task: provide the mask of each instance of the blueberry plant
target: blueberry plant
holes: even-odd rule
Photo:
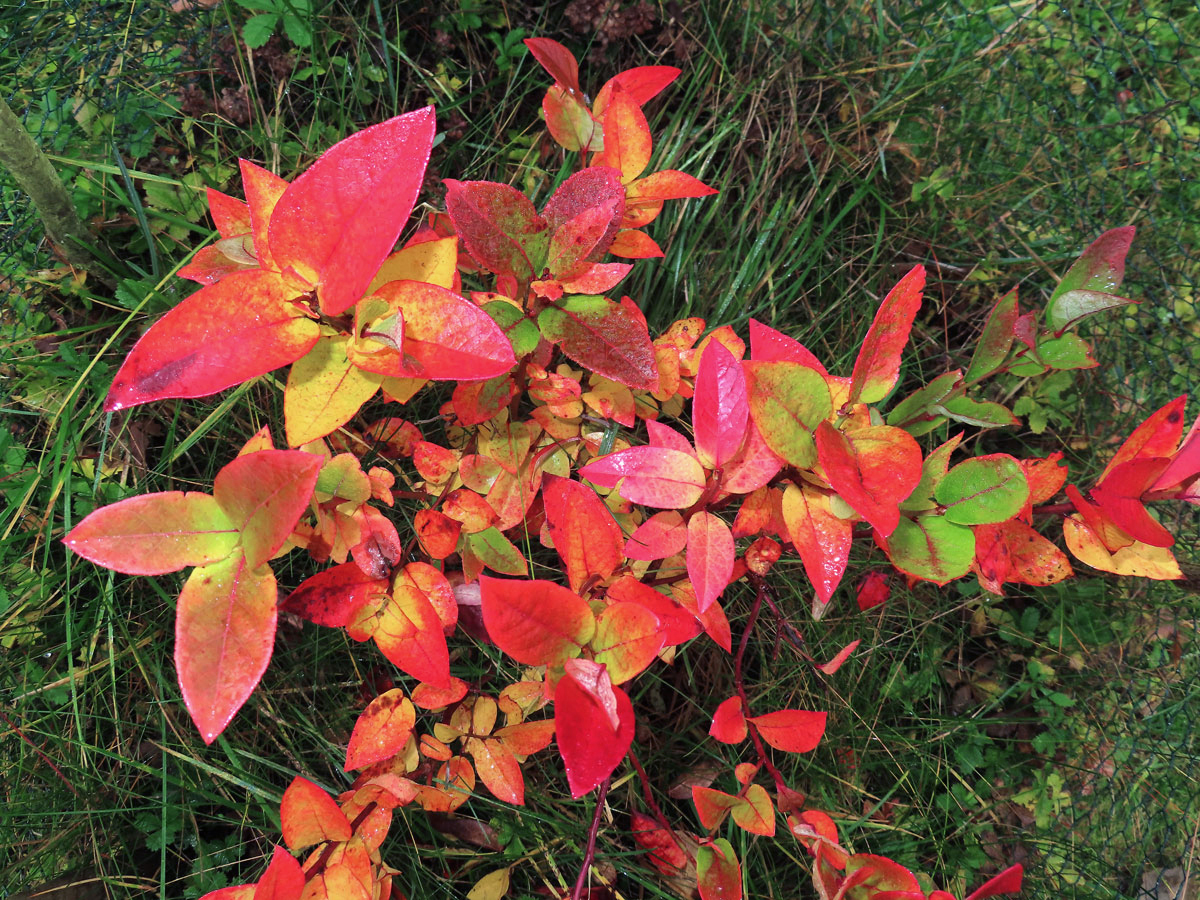
[[[1011,410],[979,394],[987,378],[1095,367],[1090,347],[1072,328],[1086,316],[1131,302],[1117,295],[1133,228],[1103,233],[1061,279],[1043,311],[1022,311],[1015,290],[994,303],[969,364],[892,401],[926,272],[918,264],[885,295],[848,375],[832,373],[797,340],[753,319],[747,336],[688,317],[653,338],[637,303],[617,289],[636,260],[662,255],[647,229],[668,201],[716,193],[679,170],[648,171],[653,142],[642,107],[681,74],[672,67],[635,67],[609,80],[589,104],[571,53],[549,39],[529,39],[527,46],[554,81],[542,103],[549,134],[580,163],[540,208],[508,184],[446,180],[446,210],[416,224],[400,250],[436,134],[432,107],[401,115],[338,142],[291,184],[243,160],[244,202],[211,190],[208,203],[221,237],[179,272],[203,286],[149,328],[117,371],[105,408],[209,395],[287,365],[282,450],[265,427],[216,476],[211,493],[174,491],[133,497],[95,511],[64,537],[71,551],[121,573],[156,575],[191,568],[176,607],[175,663],[183,702],[205,742],[213,742],[253,692],[269,663],[281,610],[374,644],[410,681],[376,696],[360,714],[345,752],[351,786],[335,798],[301,776],[282,795],[282,841],[258,883],[219,889],[212,900],[382,900],[400,894],[402,877],[379,853],[397,808],[453,812],[481,786],[506,804],[524,803],[524,761],[555,744],[573,798],[596,792],[596,816],[572,900],[586,891],[606,794],[616,771],[630,765],[642,783],[645,808],[630,811],[631,838],[666,877],[692,876],[703,900],[741,898],[742,868],[724,828],[802,844],[816,894],[825,900],[953,900],[893,860],[852,850],[830,816],[787,782],[779,755],[809,753],[824,739],[826,711],[767,707],[744,675],[744,651],[764,615],[784,616],[771,591],[771,569],[784,552],[799,554],[819,618],[843,578],[854,542],[872,542],[908,581],[946,584],[971,575],[996,595],[1008,584],[1048,585],[1072,576],[1070,558],[1037,528],[1061,521],[1063,543],[1078,561],[1105,572],[1159,579],[1180,578],[1169,535],[1146,501],[1200,501],[1200,435],[1184,431],[1184,397],[1155,412],[1122,443],[1094,485],[1071,484],[1060,454],[1026,460],[1002,453],[957,458],[963,433],[925,450],[917,439],[943,425],[976,429],[1018,425]],[[746,748],[726,791],[692,788],[698,835],[664,815],[633,749],[637,713],[626,685],[691,640],[712,640],[733,658],[736,693],[711,699],[711,740]],[[396,416],[362,423],[359,408],[378,394],[400,406],[436,381],[449,383],[436,435]],[[522,672],[512,683],[472,683],[457,676],[449,652],[477,653],[479,640],[500,649]],[[289,592],[280,592],[270,563],[299,548],[328,566]],[[1023,870],[1015,865],[978,888],[968,899],[1018,892]],[[742,581],[750,607],[736,636],[722,604]],[[887,586],[876,577],[861,588],[860,606],[883,602]],[[560,579],[531,578],[531,555],[555,561]],[[832,677],[859,642],[812,668]],[[385,510],[400,502],[414,531],[402,535]]]

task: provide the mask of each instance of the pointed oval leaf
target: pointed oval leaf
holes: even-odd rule
[[[886,540],[886,550],[893,565],[907,574],[943,585],[966,574],[975,556],[975,538],[971,528],[953,523],[940,516],[925,515],[915,519],[901,518],[896,528]]]
[[[789,539],[800,555],[806,572],[815,589],[818,601],[823,604],[829,602],[845,571],[853,535],[853,527],[850,520],[837,517],[831,510],[829,496],[805,482],[788,485],[783,494],[782,511]]]
[[[571,590],[577,592],[591,579],[605,580],[624,562],[622,532],[610,510],[592,489],[579,482],[555,476],[546,476],[542,492],[547,524],[554,546],[565,566]]]
[[[390,119],[351,135],[328,150],[288,187],[277,203],[271,217],[269,232],[270,252],[277,266],[290,267],[316,286],[323,313],[337,316],[359,300],[394,246],[409,217],[424,177],[434,137],[435,119],[432,106]]]
[[[354,366],[347,356],[348,336],[337,335],[320,338],[312,349],[291,367],[284,395],[284,414],[287,443],[294,448],[325,437],[350,420],[377,391],[382,377]]]
[[[613,167],[621,172],[621,181],[627,184],[641,174],[649,163],[652,149],[652,138],[645,116],[640,106],[630,93],[618,88],[610,92],[611,97],[603,114],[604,132],[604,150],[592,160],[593,165]]]
[[[817,426],[816,439],[817,454],[827,479],[838,495],[886,537],[895,529],[900,518],[899,504],[910,496],[921,480],[922,457],[919,445],[908,432],[886,425],[862,427],[842,433],[826,420]]]
[[[279,199],[288,188],[288,182],[273,173],[246,160],[238,159],[251,227],[254,251],[259,264],[264,269],[278,273],[279,269],[270,255],[268,232],[272,213]]]
[[[934,490],[934,497],[944,508],[946,521],[967,525],[995,524],[1013,518],[1025,507],[1030,495],[1029,487],[1022,468],[1016,459],[1006,454],[993,454],[966,460],[950,469]]]
[[[816,369],[791,361],[744,361],[750,414],[765,443],[784,460],[800,468],[810,468],[816,460],[812,431],[834,411],[826,379]]]
[[[542,106],[547,128],[554,140],[565,149],[573,151],[595,152],[603,149],[604,144],[602,127],[585,104],[580,93],[556,84],[548,89],[543,99]]]
[[[480,779],[493,795],[505,802],[520,806],[524,804],[524,782],[519,762],[503,741],[496,739],[483,740],[471,738],[466,741],[466,750],[473,760]]]
[[[277,845],[273,849],[271,862],[253,890],[253,900],[296,900],[304,889],[305,881],[304,873],[300,863],[283,848]]]
[[[987,881],[964,899],[967,900],[983,900],[987,898],[1004,894],[1018,893],[1022,890],[1023,872],[1022,864],[1016,864],[1003,871]]]
[[[597,94],[593,109],[598,117],[603,114],[614,91],[618,86],[633,98],[637,104],[644,105],[677,79],[681,73],[681,69],[671,66],[639,66],[622,71],[608,80]]]
[[[353,620],[356,612],[361,608],[387,592],[388,579],[368,575],[355,563],[351,561],[320,572],[301,583],[287,598],[282,605],[282,609],[316,624],[331,627],[343,627]]]
[[[450,680],[448,647],[440,619],[423,592],[410,584],[398,584],[394,589],[390,601],[385,603],[377,625],[372,635],[383,654],[396,666],[419,681],[438,686],[448,686]]]
[[[465,248],[480,265],[497,275],[509,275],[523,281],[539,273],[544,260],[548,226],[525,195],[511,186],[489,182],[463,182],[445,179],[447,211]]]
[[[1064,276],[1052,294],[1046,310],[1046,320],[1051,329],[1059,331],[1078,316],[1079,310],[1069,309],[1072,304],[1064,303],[1065,295],[1074,292],[1086,292],[1110,295],[1120,286],[1124,276],[1125,261],[1136,230],[1133,225],[1109,230],[1098,237],[1083,253]],[[1121,298],[1113,298],[1127,303]]]
[[[237,457],[217,474],[214,484],[214,497],[241,533],[244,551],[250,568],[257,568],[275,555],[291,533],[300,517],[307,510],[322,464],[320,457],[302,451],[280,450],[265,450]]]
[[[699,785],[693,785],[691,789],[693,802],[696,808],[698,817],[703,828],[710,831],[717,827],[724,818],[726,812],[739,804],[739,798],[721,791]]]
[[[560,43],[549,38],[536,37],[524,39],[523,42],[537,61],[557,83],[572,90],[578,94],[582,94],[579,79],[578,62],[570,50]]]
[[[1069,561],[1060,549],[1024,522],[1013,520],[994,525],[983,525],[975,528],[976,557],[974,567],[984,588],[994,593],[1002,593],[1002,585],[1007,582],[1044,586],[1062,581],[1073,573]]]
[[[749,413],[746,382],[740,361],[719,341],[709,341],[702,353],[695,381],[692,410],[696,450],[702,464],[711,469],[722,468],[735,456],[745,440]]]
[[[651,560],[662,559],[683,551],[687,544],[687,528],[681,515],[675,510],[667,510],[653,515],[640,525],[626,541],[623,552],[628,559]]]
[[[966,382],[973,382],[994,372],[1005,362],[1015,337],[1014,329],[1019,313],[1017,289],[1014,288],[998,300],[990,312],[987,319],[965,376]]]
[[[709,735],[719,742],[730,744],[741,743],[747,736],[748,730],[740,697],[735,695],[727,699],[720,704],[714,714],[713,720],[709,730]]]
[[[776,830],[775,809],[764,787],[758,784],[750,784],[741,800],[732,808],[731,815],[735,823],[744,830],[750,833],[770,837],[774,836]]]
[[[1072,555],[1093,568],[1119,575],[1142,577],[1157,580],[1173,580],[1183,578],[1182,573],[1171,550],[1163,547],[1157,547],[1135,541],[1113,552],[1109,550],[1091,527],[1076,515],[1065,517],[1063,524],[1065,542]]]
[[[567,356],[584,367],[635,390],[657,390],[658,374],[653,347],[646,329],[645,320],[625,307],[600,296],[579,295],[566,298],[561,304],[548,307],[539,314],[537,324],[544,338],[549,341],[559,343]]]
[[[311,349],[319,337],[319,326],[290,303],[297,296],[280,275],[256,269],[233,273],[194,293],[156,322],[139,340],[116,374],[103,408],[109,412],[165,398],[205,397],[293,362]]]
[[[1113,470],[1124,463],[1141,458],[1172,457],[1178,449],[1183,432],[1186,395],[1181,395],[1157,410],[1140,423],[1124,442],[1102,472],[1099,483],[1103,484]]]
[[[646,669],[654,660],[662,647],[664,634],[657,617],[646,607],[636,603],[618,602],[606,607],[597,618],[596,632],[591,642],[596,662],[605,665],[612,684],[622,684]]]
[[[905,275],[887,295],[881,304],[857,358],[852,372],[849,402],[875,403],[885,398],[890,392],[898,379],[902,353],[907,343],[916,314],[920,307],[925,280],[925,268],[918,264]]]
[[[657,508],[685,509],[697,501],[703,493],[705,485],[704,471],[696,457],[674,449],[644,446],[630,448],[593,461],[580,470],[581,476],[602,487],[615,487],[620,482],[620,495],[631,502]]]
[[[563,759],[572,796],[578,798],[597,787],[611,774],[624,758],[632,742],[635,729],[634,712],[629,698],[621,688],[613,686],[618,724],[615,734],[610,726],[608,717],[596,700],[569,675],[558,682],[554,697],[555,729],[559,750]]]
[[[205,188],[210,214],[218,231],[223,238],[245,235],[252,231],[250,209],[247,203],[225,194],[212,188]]]
[[[203,493],[164,492],[129,498],[101,508],[88,515],[63,539],[63,543],[75,553],[94,563],[125,574],[160,575],[192,566],[203,566],[228,557],[237,545],[238,530],[213,497]]]
[[[411,737],[416,715],[414,706],[399,688],[394,688],[375,698],[357,719],[348,745],[344,771],[363,769],[375,763],[390,758],[400,752]]]
[[[293,851],[326,841],[347,842],[352,836],[351,823],[332,797],[316,784],[300,776],[296,776],[283,795],[280,807],[281,829],[286,844]]]
[[[731,844],[722,838],[699,848],[696,854],[697,885],[701,900],[741,900],[743,894],[740,864]]]
[[[275,577],[269,568],[252,569],[239,553],[226,559],[194,570],[185,584],[176,606],[175,643],[175,663],[184,702],[205,743],[210,743],[221,733],[258,684],[269,663],[273,649],[277,615],[277,590]]]
[[[705,510],[699,510],[690,517],[688,523],[688,541],[686,561],[689,578],[695,590],[698,610],[702,614],[718,599],[732,577],[735,555],[734,541],[730,529],[721,519]]]
[[[754,717],[750,717],[747,721],[755,726],[763,740],[771,746],[782,751],[794,753],[806,753],[812,751],[818,745],[825,730],[827,713],[801,710],[786,709]]]
[[[816,356],[799,342],[764,324],[751,317],[749,324],[750,345],[751,349],[750,358],[759,362],[780,361],[790,361],[814,369],[824,376],[828,373]]]
[[[517,661],[529,665],[554,665],[576,656],[595,633],[595,618],[587,603],[574,593],[550,581],[505,580],[483,576],[479,579],[483,619],[489,636],[504,652]]]

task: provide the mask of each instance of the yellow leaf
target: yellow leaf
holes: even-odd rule
[[[408,280],[431,283],[452,290],[457,261],[457,236],[406,246],[386,259],[368,287],[367,294],[373,293],[382,285],[391,281]]]
[[[499,900],[508,893],[510,881],[510,870],[506,868],[493,871],[482,877],[470,890],[467,895],[467,900]]]
[[[1182,573],[1170,549],[1150,545],[1137,541],[1111,554],[1091,528],[1077,516],[1069,516],[1064,521],[1064,537],[1068,548],[1075,557],[1094,568],[1120,575],[1138,576],[1158,580],[1170,580],[1182,578]]]
[[[340,335],[320,338],[309,353],[292,365],[285,391],[284,402],[285,427],[288,444],[294,447],[325,436],[347,422],[378,389],[382,377],[359,369],[351,364],[346,353],[348,338]]]

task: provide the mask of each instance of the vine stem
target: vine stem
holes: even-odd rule
[[[578,877],[571,894],[571,900],[581,900],[582,895],[595,854],[596,844],[601,818],[612,777],[611,773],[602,783],[599,788],[593,818],[590,829],[584,859]]]

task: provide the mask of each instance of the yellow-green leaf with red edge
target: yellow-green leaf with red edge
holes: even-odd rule
[[[307,509],[322,463],[319,457],[302,451],[282,450],[266,450],[237,457],[217,474],[214,483],[214,497],[241,533],[243,547],[249,567],[257,568],[274,556],[290,535],[300,517]]]
[[[343,335],[326,335],[317,341],[310,351],[291,366],[284,395],[284,414],[287,443],[291,446],[297,447],[326,436],[350,420],[378,390],[381,376],[355,366],[346,355],[350,337]]]
[[[490,182],[462,182],[446,178],[446,205],[448,213],[465,248],[478,263],[494,274],[512,276],[522,282],[541,274],[549,239],[548,225],[525,195],[511,186]]]
[[[572,797],[579,798],[601,784],[624,758],[631,744],[635,729],[634,712],[629,698],[620,687],[610,688],[615,701],[616,729],[612,727],[609,715],[594,696],[568,672],[557,684],[554,697],[555,729],[559,751],[563,758]]]
[[[634,97],[619,86],[610,91],[611,97],[606,106],[603,119],[604,149],[591,160],[593,166],[609,166],[618,170],[621,174],[620,180],[624,184],[628,184],[639,176],[649,163],[652,150],[652,137],[644,114]]]
[[[501,329],[485,311],[452,291],[435,285],[413,281],[394,281],[381,286],[373,296],[384,301],[404,319],[401,373],[405,377],[433,380],[482,381],[506,374],[516,363],[511,343]],[[356,360],[357,365],[371,367],[371,362],[365,358]],[[386,374],[395,376],[397,372],[390,367]]]
[[[1154,412],[1131,433],[1105,467],[1097,483],[1101,484],[1118,465],[1140,458],[1171,457],[1178,449],[1183,432],[1186,395],[1181,395]]]
[[[184,702],[205,743],[215,740],[256,687],[272,656],[277,616],[277,590],[275,577],[269,568],[252,569],[241,554],[235,554],[222,561],[194,569],[185,584],[177,601],[175,631],[175,665]]]
[[[695,381],[692,410],[696,452],[702,464],[709,469],[723,468],[736,455],[746,439],[749,410],[746,381],[740,361],[719,341],[708,342],[702,352]]]
[[[253,900],[298,900],[305,886],[305,876],[300,863],[283,848],[277,845],[273,849],[271,862],[253,890]]]
[[[527,575],[530,567],[519,549],[497,527],[493,526],[476,533],[465,535],[460,548],[464,572],[471,581],[485,567],[497,573],[518,576]]]
[[[1019,312],[1017,289],[1014,288],[998,300],[989,313],[964,379],[969,383],[982,378],[996,371],[1006,360],[1015,337],[1014,328]]]
[[[943,585],[966,574],[975,558],[975,539],[973,530],[969,527],[953,523],[940,516],[924,515],[911,519],[902,516],[891,535],[885,538],[876,532],[877,538],[882,544],[893,566],[909,575]]]
[[[605,581],[624,561],[622,532],[610,510],[591,488],[579,482],[555,476],[545,476],[542,493],[548,529],[556,550],[564,564],[571,590],[578,593],[589,580]]]
[[[271,256],[268,236],[271,217],[278,200],[288,188],[288,182],[273,173],[246,160],[240,159],[239,164],[247,206],[247,213],[250,219],[254,250],[259,264],[263,269],[275,272],[281,271]]]
[[[688,519],[688,540],[686,563],[689,578],[696,592],[698,611],[702,614],[718,599],[732,577],[735,555],[734,540],[729,527],[718,517],[706,510],[698,510]]]
[[[791,709],[786,709],[746,719],[755,727],[764,741],[771,746],[782,751],[794,753],[806,753],[816,748],[825,732],[827,713],[821,712]]]
[[[387,257],[407,222],[423,180],[434,137],[435,123],[433,107],[426,107],[388,120],[355,133],[330,148],[287,188],[274,207],[269,228],[270,251],[277,267],[292,269],[316,287],[322,312],[331,316],[340,314],[362,298],[376,271]]]
[[[731,809],[731,816],[736,824],[747,832],[768,837],[774,836],[776,829],[775,812],[773,804],[765,789],[761,785],[751,784]]]
[[[443,572],[426,563],[417,561],[409,563],[395,574],[395,586],[409,585],[424,595],[440,619],[444,630],[448,633],[453,630],[458,618],[458,605],[452,587]]]
[[[347,750],[344,772],[363,769],[375,763],[390,758],[401,751],[412,734],[416,714],[413,704],[399,688],[393,688],[375,698],[359,716],[354,726]]]
[[[730,744],[741,743],[747,736],[748,730],[743,711],[741,698],[736,695],[727,699],[720,704],[714,714],[713,720],[709,730],[709,735],[719,742]]]
[[[551,581],[498,579],[482,575],[479,580],[482,612],[488,634],[501,650],[518,662],[528,665],[555,665],[576,656],[595,634],[595,618],[588,604],[576,594]]]
[[[739,804],[739,798],[721,791],[698,785],[693,785],[691,789],[693,802],[696,808],[698,817],[703,828],[711,832],[724,818],[726,813]]]
[[[934,498],[944,509],[944,517],[950,522],[966,525],[994,524],[1005,521],[1019,514],[1026,505],[1030,496],[1030,490],[1022,468],[1016,459],[1007,454],[990,454],[966,460],[951,468],[934,489]]]
[[[889,858],[867,854],[854,854],[847,859],[842,890],[847,900],[869,900],[884,893],[893,900],[922,900],[924,894],[916,877],[908,870]]]
[[[741,900],[743,895],[740,863],[730,843],[726,839],[720,838],[700,847],[696,853],[697,884],[701,900]]]
[[[1073,515],[1065,518],[1063,524],[1065,541],[1070,552],[1079,560],[1097,569],[1115,574],[1141,577],[1157,580],[1173,580],[1183,578],[1182,573],[1172,552],[1167,548],[1153,546],[1135,541],[1113,552],[1108,549],[1090,525]]]
[[[186,493],[175,491],[132,497],[96,510],[86,517],[63,538],[63,543],[75,553],[94,563],[119,572],[136,575],[160,575],[192,566],[204,566],[228,557],[238,543],[238,529],[212,496],[197,492]]]
[[[519,762],[503,741],[493,738],[486,739],[470,738],[466,742],[465,749],[474,761],[479,778],[494,796],[503,801],[519,806],[524,804],[524,782]]]
[[[103,406],[109,412],[165,398],[205,397],[296,361],[313,347],[321,329],[291,302],[297,294],[280,275],[256,269],[233,273],[189,296],[155,323],[135,345],[118,371]]]
[[[350,840],[352,833],[351,823],[333,798],[324,790],[312,782],[300,776],[296,776],[283,795],[280,807],[281,829],[286,845],[293,851],[327,841],[341,842]]]
[[[898,378],[902,352],[907,343],[916,314],[920,307],[925,279],[925,268],[918,264],[904,276],[883,300],[861,348],[852,371],[849,402],[875,403],[885,398],[895,385]]]
[[[448,648],[441,621],[424,593],[417,587],[407,584],[397,584],[389,600],[384,605],[372,636],[383,654],[400,669],[419,681],[436,685],[448,685],[450,677]]]
[[[806,482],[789,484],[783,494],[782,511],[787,530],[787,536],[800,555],[806,572],[815,589],[818,601],[823,604],[828,603],[845,572],[853,535],[853,526],[849,520],[837,517],[831,510],[829,496]]]
[[[1109,230],[1098,237],[1069,269],[1052,294],[1046,308],[1046,322],[1050,329],[1060,333],[1076,321],[1100,311],[1134,302],[1113,294],[1123,280],[1126,257],[1135,233],[1133,225]]]
[[[584,103],[581,94],[557,84],[550,87],[544,96],[542,106],[548,131],[556,142],[566,150],[592,152],[600,150],[604,147],[603,128]]]
[[[920,448],[913,437],[902,429],[884,425],[861,427],[842,432],[827,421],[822,421],[815,431],[817,455],[829,483],[842,499],[886,537],[895,529],[900,518],[899,506],[921,482],[922,456]]]
[[[657,617],[647,607],[631,602],[617,602],[606,607],[597,618],[596,631],[591,643],[596,662],[606,665],[612,684],[622,684],[646,669],[653,661],[663,645],[663,630]]]
[[[800,468],[810,468],[816,461],[812,431],[834,411],[829,389],[824,376],[809,366],[788,360],[768,361],[743,361],[746,378],[749,412],[763,439],[773,452],[789,463]]]
[[[1017,520],[991,525],[982,525],[975,528],[975,559],[972,568],[978,574],[981,586],[992,593],[1003,594],[1002,585],[1007,582],[1044,586],[1062,581],[1072,574],[1072,568],[1065,554],[1052,543],[1025,523]]]
[[[619,487],[620,496],[635,503],[657,508],[686,509],[696,502],[704,492],[705,474],[698,460],[690,454],[667,448],[640,446],[620,451],[590,462],[579,471],[581,476],[602,487]]]
[[[600,296],[576,295],[565,298],[560,304],[549,306],[538,315],[537,324],[545,340],[560,344],[563,352],[571,359],[588,369],[635,390],[657,390],[658,374],[653,347],[646,329],[645,320],[632,304],[619,304]]]
[[[322,571],[308,578],[289,594],[281,608],[286,611],[319,625],[331,627],[344,627],[352,620],[356,611],[387,592],[389,579],[366,575],[355,562],[350,561]]]

